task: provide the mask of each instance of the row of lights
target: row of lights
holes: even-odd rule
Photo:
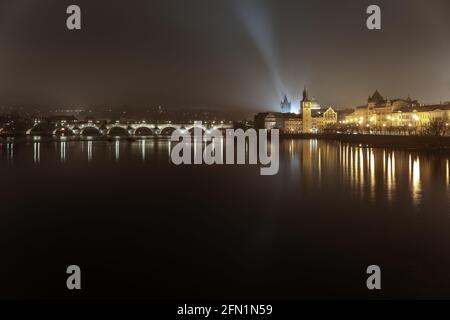
[[[223,124],[227,121],[219,121],[221,122],[216,121],[212,121],[212,124],[221,123],[219,124]],[[63,124],[67,123],[67,121],[65,120],[61,120],[60,123]],[[35,122],[35,124],[37,124],[41,123],[41,121],[36,119]],[[138,123],[145,124],[148,122],[144,120]],[[94,123],[94,121],[92,120],[88,120],[88,123]],[[115,122],[116,124],[120,123],[120,120],[116,120]],[[171,121],[167,121],[168,124],[170,124],[173,122]],[[206,124],[209,122],[207,121],[203,122]],[[100,123],[100,121],[96,121],[96,123]],[[74,122],[78,122],[76,119]],[[228,123],[231,123],[231,121],[228,121]]]
[[[413,127],[413,124],[409,123],[408,126],[409,127]],[[343,121],[341,121],[340,123],[344,123],[345,124],[349,122],[346,121],[341,122]],[[367,124],[366,127],[368,127],[368,128],[372,126],[369,124]],[[448,123],[445,124],[447,127],[450,126],[450,124]],[[361,126],[362,123],[361,122],[356,125]],[[387,127],[387,125],[385,124],[381,125],[384,127]]]
[[[348,120],[342,121],[339,122],[344,124],[351,123],[358,121],[358,123],[362,124],[364,122],[364,118],[363,117],[359,118],[359,122],[358,119],[352,119],[352,118]],[[392,122],[401,120],[399,119],[401,118],[393,118],[390,116],[388,116],[387,119],[388,121],[392,121]],[[415,115],[413,116],[413,120],[417,122],[418,121],[420,120],[419,116]],[[372,123],[376,121],[376,118],[374,117],[372,117],[368,120]]]

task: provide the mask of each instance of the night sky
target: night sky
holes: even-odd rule
[[[305,84],[321,104],[350,107],[364,104],[375,89],[390,98],[411,96],[423,102],[437,102],[450,99],[450,1],[446,0],[342,0],[338,1],[324,0],[145,0],[44,0],[0,0],[0,105],[32,107],[57,106],[157,106],[216,109],[221,110],[277,110],[284,91],[290,99],[298,100]],[[82,30],[73,32],[66,29],[66,7],[77,3],[82,9]],[[366,7],[377,3],[382,9],[382,31],[366,30]]]

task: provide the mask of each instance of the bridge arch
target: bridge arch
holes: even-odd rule
[[[152,129],[148,127],[139,127],[135,129],[134,128],[133,135],[140,136],[148,136],[155,135],[155,129]]]
[[[199,128],[203,130],[203,132],[205,132],[209,129],[205,126],[203,125],[199,126],[201,125],[189,125],[185,127],[185,129],[191,132],[192,131],[196,128]]]
[[[73,135],[74,133],[72,129],[68,127],[58,127],[53,130],[52,135]]]
[[[138,136],[147,136],[156,135],[157,133],[157,131],[155,127],[150,125],[136,125],[131,127],[133,128],[132,133],[132,134]]]
[[[99,127],[95,125],[83,125],[85,126],[80,126],[80,129],[79,134],[82,135],[100,135],[101,133],[101,131]]]
[[[118,136],[129,135],[128,126],[120,125],[114,125],[107,129],[107,135],[113,135]]]
[[[191,126],[185,129],[189,132],[189,134],[193,136],[195,131],[195,129],[201,129],[202,131],[202,135],[204,135],[208,129],[204,126]]]
[[[36,125],[26,131],[26,134],[29,135],[39,135],[46,134],[51,130],[48,130],[48,128],[41,125]]]
[[[173,126],[162,126],[164,127],[158,128],[160,135],[165,136],[171,136],[173,133],[174,132],[180,128]]]

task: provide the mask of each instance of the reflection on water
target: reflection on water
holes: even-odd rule
[[[376,175],[375,166],[375,157],[373,149],[370,149],[369,152],[370,154],[368,158],[369,163],[368,164],[368,168],[370,177],[369,178],[370,194],[372,199],[374,198],[375,192],[375,173]]]
[[[322,193],[324,188],[347,188],[352,196],[373,202],[383,201],[388,204],[408,197],[410,203],[415,207],[420,207],[423,201],[425,183],[430,193],[434,190],[437,195],[445,183],[445,191],[444,196],[449,197],[450,184],[449,175],[449,162],[448,155],[435,155],[402,150],[397,150],[350,145],[337,142],[328,142],[313,140],[294,140],[285,142],[281,146],[281,168],[289,167],[292,175],[301,177],[301,184],[311,189],[318,188]],[[301,163],[297,168],[293,163]],[[284,149],[287,156],[282,157]]]
[[[446,161],[446,190],[449,195],[449,207],[450,205],[450,161],[448,158]]]
[[[149,284],[165,296],[193,287],[195,292],[185,292],[182,296],[194,296],[199,288],[208,294],[218,287],[225,288],[227,297],[254,287],[258,292],[246,292],[245,297],[265,296],[269,299],[284,297],[323,297],[323,293],[336,288],[336,298],[365,296],[369,294],[360,280],[368,263],[380,263],[398,282],[386,287],[386,297],[421,297],[415,291],[429,298],[429,288],[437,288],[437,297],[450,298],[449,282],[450,206],[450,159],[448,154],[425,153],[396,149],[371,148],[332,141],[308,140],[282,140],[280,144],[280,171],[276,176],[262,177],[258,166],[175,166],[170,164],[171,141],[160,139],[57,139],[24,140],[0,141],[0,166],[2,205],[0,240],[2,255],[1,274],[7,274],[0,293],[9,294],[19,287],[18,296],[31,294],[40,297],[50,278],[56,282],[49,287],[61,288],[60,277],[52,266],[60,266],[74,259],[94,272],[93,278],[107,279],[126,274],[125,286],[104,287],[102,292],[88,291],[94,297],[113,295],[122,298],[132,284],[140,297],[147,298]],[[221,270],[230,270],[229,276],[221,277]],[[191,253],[177,260],[180,252]],[[61,242],[68,249],[61,251]],[[33,264],[33,273],[26,272]],[[60,297],[59,288],[53,297]]]
[[[146,141],[144,138],[141,142],[142,158],[142,159],[145,163],[146,153]]]
[[[390,152],[383,158],[386,162],[385,167],[387,168],[386,173],[386,178],[388,197],[389,201],[392,201],[393,195],[394,190],[395,192],[396,177],[395,170],[396,172],[395,157],[395,152]]]
[[[33,159],[35,164],[39,164],[40,162],[40,145],[42,145],[38,142],[34,142],[36,143],[33,143],[33,151],[34,156]]]
[[[61,163],[65,163],[66,161],[66,156],[67,142],[65,141],[61,141],[60,144],[60,151]]]
[[[88,162],[91,162],[92,160],[92,149],[93,143],[92,141],[88,141],[88,151],[87,149]]]
[[[446,163],[446,176],[447,188],[450,188],[450,162],[447,158]]]
[[[420,160],[418,156],[413,157],[411,154],[409,157],[409,165],[410,181],[412,197],[415,204],[419,204],[420,203],[421,195],[421,175]]]
[[[14,158],[14,144],[12,143],[8,143],[6,144],[7,150],[7,158],[8,162],[13,162]]]
[[[120,140],[116,140],[115,145],[115,158],[116,162],[120,160]]]
[[[450,203],[450,161],[448,155],[433,155],[408,151],[366,147],[335,142],[329,142],[314,140],[283,140],[280,146],[280,175],[287,171],[290,181],[300,181],[300,185],[306,189],[323,191],[328,188],[338,188],[348,190],[350,196],[374,202],[379,201],[390,203],[407,198],[415,208],[421,206],[424,196],[424,190],[443,190]],[[131,141],[118,139],[114,141],[96,140],[91,137],[85,141],[74,141],[63,138],[59,141],[45,141],[34,138],[31,143],[25,142],[18,143],[8,142],[1,144],[1,162],[12,163],[31,161],[36,165],[51,164],[54,159],[53,151],[59,150],[58,159],[61,164],[86,162],[91,163],[131,161],[138,156],[143,164],[148,164],[158,158],[170,163],[170,151],[172,147],[170,140],[147,139]],[[111,146],[114,150],[112,159],[107,160]],[[200,142],[194,141],[194,152],[198,152],[196,147]],[[15,158],[16,147],[20,151]],[[50,147],[53,142],[56,149]]]

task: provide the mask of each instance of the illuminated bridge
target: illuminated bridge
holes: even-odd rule
[[[56,124],[50,128],[43,128],[42,124],[37,124],[26,131],[26,135],[52,134],[55,135],[92,135],[117,136],[121,135],[138,136],[169,136],[176,130],[185,130],[193,133],[194,128],[200,128],[205,132],[209,130],[224,130],[234,128],[232,123],[219,122],[205,123],[198,122],[192,123],[175,123],[155,124],[143,122],[131,123],[124,124],[119,122],[108,124],[101,124],[97,122],[75,123],[66,123],[62,122]]]

